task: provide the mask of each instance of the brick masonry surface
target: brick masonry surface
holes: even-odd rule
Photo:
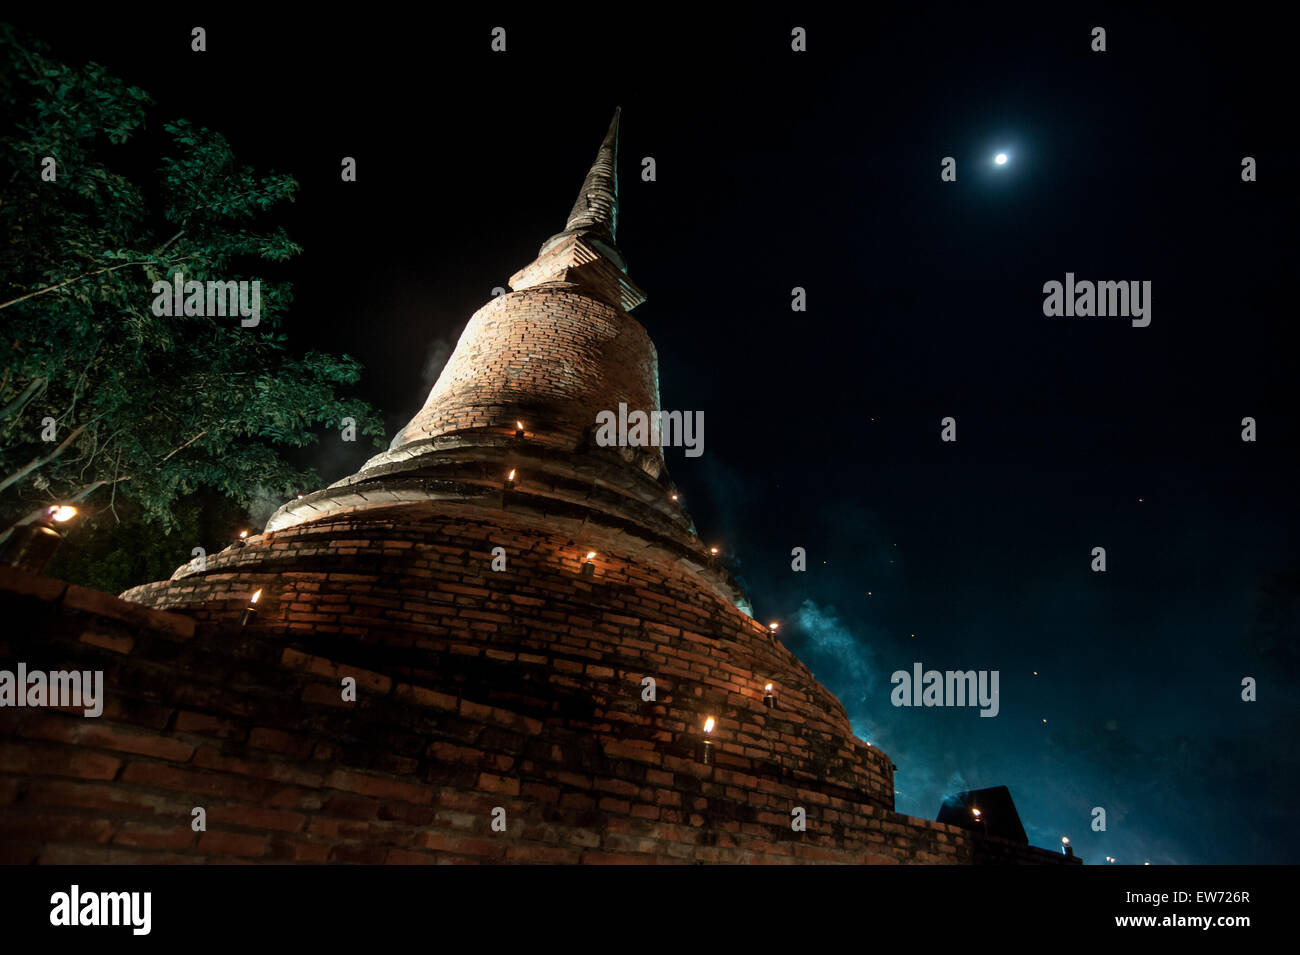
[[[471,319],[425,405],[394,441],[395,445],[451,432],[493,427],[511,429],[518,418],[546,441],[572,447],[589,438],[599,410],[617,411],[620,401],[633,410],[651,411],[659,407],[657,353],[645,330],[624,311],[591,297],[571,283],[553,283],[506,293],[480,308]]]
[[[139,588],[131,596],[187,608],[182,616],[20,572],[0,570],[0,610],[7,622],[0,657],[36,669],[103,669],[107,700],[102,718],[28,707],[0,713],[0,862],[528,863],[817,862],[885,863],[1060,862],[1060,855],[893,813],[890,759],[851,737],[842,709],[765,630],[685,577],[652,582],[644,570],[611,558],[594,578],[578,574],[572,543],[515,531],[528,546],[514,572],[491,573],[487,546],[506,529],[452,520],[419,528],[370,523],[368,540],[347,524],[319,526],[238,552],[265,567],[270,546],[299,569],[278,574],[218,572],[197,582]],[[694,749],[705,712],[718,717],[716,764],[697,763]],[[263,610],[241,631],[238,616],[255,588],[264,587]],[[357,703],[343,703],[339,685],[347,675],[356,679]],[[642,676],[658,680],[658,701],[641,701]],[[792,832],[790,809],[807,809],[808,832]],[[764,707],[761,686],[777,683],[779,708]],[[207,832],[191,830],[191,809],[207,810]],[[490,829],[495,807],[506,810],[506,832]]]

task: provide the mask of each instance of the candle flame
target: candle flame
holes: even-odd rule
[[[586,560],[591,561],[597,554],[597,552],[588,552],[586,556]]]
[[[718,553],[718,548],[716,547],[711,547],[709,552],[713,555],[717,555]]]
[[[521,421],[517,421],[516,424],[517,426],[517,430],[523,431],[524,429],[524,425]]]
[[[769,682],[765,686],[765,692],[771,693],[773,689],[773,684]]]
[[[769,629],[774,632],[779,629],[779,623],[775,622],[771,622],[769,625]]]
[[[1063,836],[1061,840],[1063,844],[1064,844],[1068,845],[1070,841],[1068,837]]]
[[[260,589],[254,593],[251,598],[250,603],[257,603],[261,595],[262,590]]]
[[[239,535],[239,539],[245,539],[248,535],[248,530],[242,530]]]
[[[507,480],[512,481],[515,479],[516,471],[515,469],[512,469],[507,478]]]
[[[704,733],[711,733],[715,725],[715,720],[713,716],[708,716],[704,724]]]
[[[979,818],[981,815],[981,811],[977,808],[972,808],[972,813],[974,817]]]
[[[49,514],[53,520],[60,523],[68,521],[78,513],[77,508],[67,505],[58,505],[50,508]]]

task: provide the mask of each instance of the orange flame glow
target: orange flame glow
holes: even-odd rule
[[[251,598],[250,603],[257,603],[262,593],[262,589],[260,589],[254,593]]]
[[[704,733],[711,733],[715,725],[715,720],[713,716],[708,716],[704,724]]]

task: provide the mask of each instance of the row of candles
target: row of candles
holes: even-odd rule
[[[69,505],[54,505],[35,523],[35,527],[60,538],[62,534],[55,525],[65,524],[78,514],[77,508]],[[716,717],[709,715],[703,725],[703,735],[697,754],[698,761],[705,765],[713,765],[714,745],[711,735],[716,725]],[[244,628],[257,615],[257,606],[263,591],[259,588],[251,597],[241,615],[240,628]],[[773,682],[767,682],[764,688],[764,705],[769,708],[775,708],[776,700]],[[598,554],[593,551],[587,553],[581,571],[586,575],[594,574],[594,559]],[[985,834],[988,835],[988,820],[979,808],[971,807],[971,815],[975,821],[982,824]],[[1069,857],[1074,855],[1068,836],[1061,836],[1062,852]],[[769,631],[774,637],[780,625],[775,621],[769,624]],[[239,535],[238,545],[242,546],[249,533],[245,529]],[[1113,864],[1116,860],[1108,855],[1105,862]],[[516,436],[523,437],[523,429],[521,424]],[[717,548],[713,547],[710,552],[716,556]],[[514,470],[508,480],[513,484]]]

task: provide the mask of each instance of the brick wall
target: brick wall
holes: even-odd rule
[[[425,405],[393,442],[393,447],[449,432],[491,428],[513,431],[516,419],[522,419],[535,441],[570,448],[580,445],[592,430],[599,410],[617,411],[619,401],[631,408],[646,411],[659,408],[657,353],[645,330],[624,311],[586,295],[573,283],[553,283],[510,292],[492,300],[473,315]]]
[[[587,542],[558,538],[526,520],[466,509],[413,521],[409,511],[293,528],[211,557],[208,572],[130,591],[133,600],[186,611],[168,613],[14,571],[0,573],[0,611],[8,621],[0,658],[36,669],[102,669],[108,698],[102,718],[38,708],[0,711],[0,862],[31,862],[874,862],[1062,861],[1057,855],[894,814],[890,758],[852,738],[843,709],[766,631],[681,570],[653,566],[607,545],[594,578],[578,573]],[[718,717],[716,765],[697,763],[694,748],[705,713]],[[239,630],[241,607],[259,586],[264,592],[256,622]],[[489,549],[498,540],[510,550],[508,572],[489,571]],[[776,682],[780,707],[767,710],[760,696],[765,680]],[[790,809],[806,807],[808,832],[790,831]],[[641,701],[643,675],[657,678],[658,700]],[[207,832],[190,829],[191,809],[207,810]],[[340,680],[356,679],[357,702],[341,700]],[[506,811],[506,832],[490,829],[496,807]]]

